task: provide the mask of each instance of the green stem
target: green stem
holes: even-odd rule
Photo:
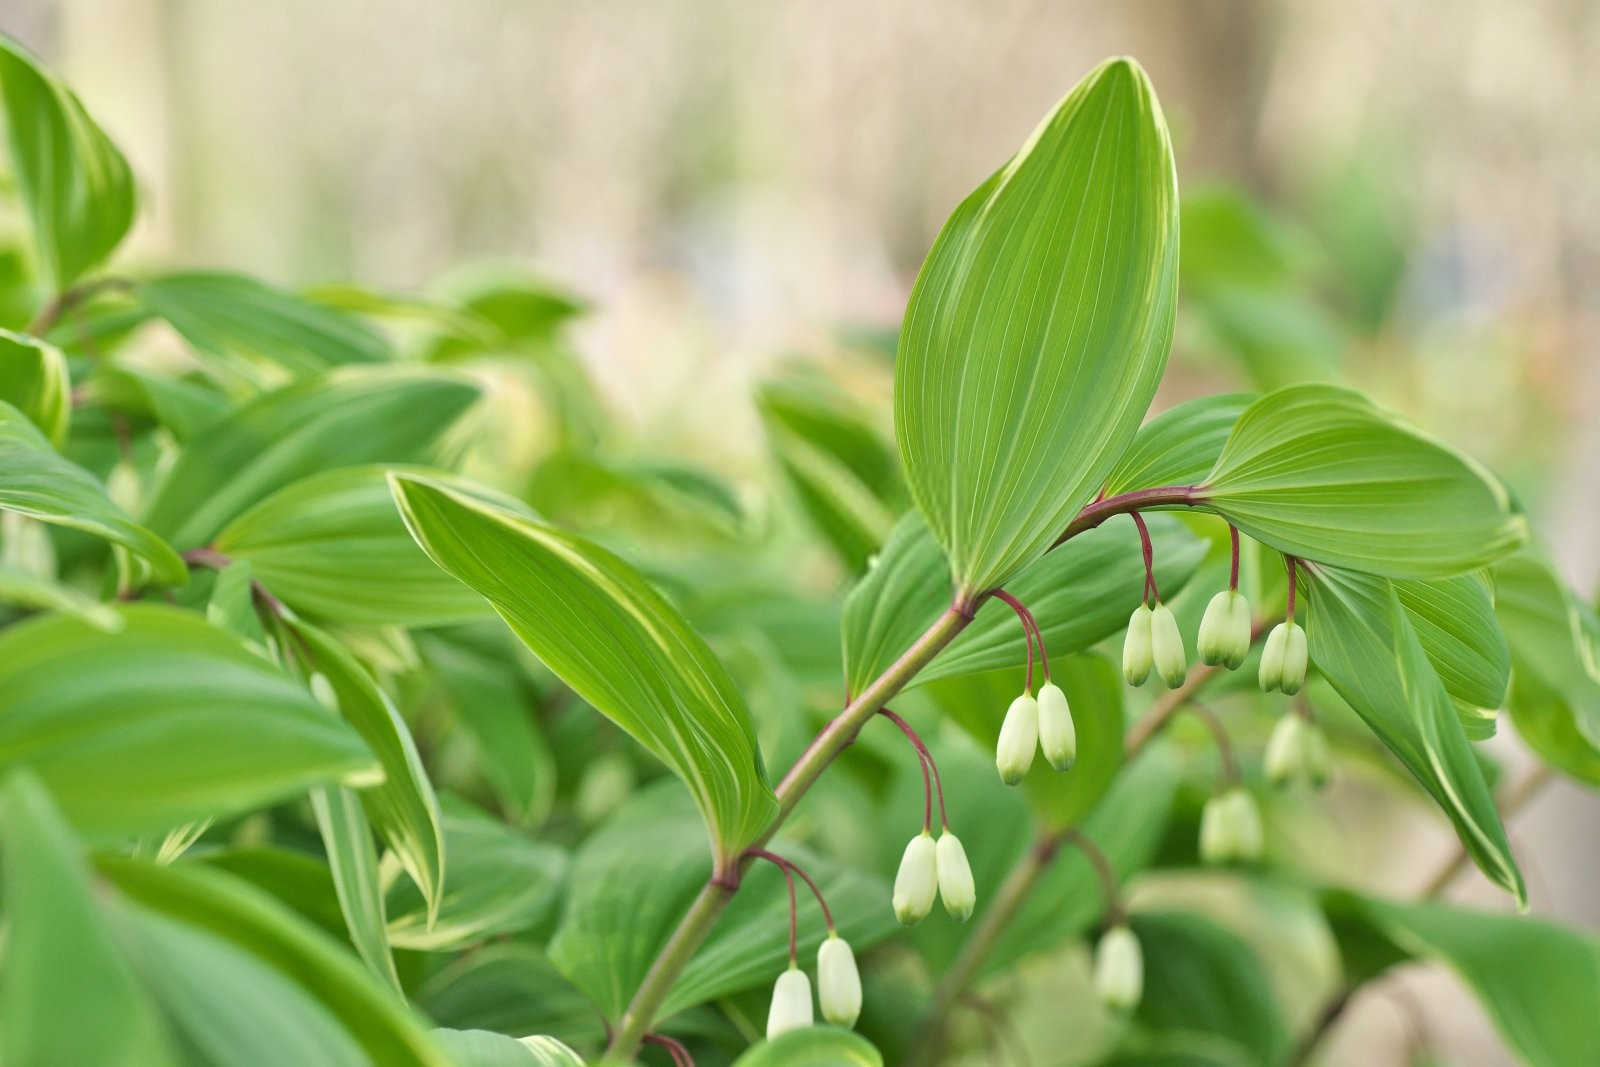
[[[775,788],[779,812],[751,846],[759,849],[771,839],[825,768],[853,741],[864,724],[968,625],[976,606],[964,603],[949,607],[910,648],[822,730]],[[671,988],[738,889],[744,872],[757,857],[746,851],[731,871],[715,873],[702,889],[648,971],[618,1023],[603,1063],[623,1064],[634,1055]]]

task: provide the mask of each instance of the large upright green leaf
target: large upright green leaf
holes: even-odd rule
[[[9,628],[0,637],[0,768],[28,766],[46,783],[72,822],[85,832],[101,835],[159,832],[192,819],[231,814],[295,795],[314,783],[376,771],[379,766],[358,735],[315,703],[305,689],[234,637],[195,614],[160,605],[130,605],[122,609],[123,628],[111,634],[72,617],[44,617]]]
[[[681,616],[645,580],[610,552],[535,520],[497,507],[442,484],[396,473],[390,480],[404,519],[419,544],[442,567],[485,596],[523,641],[575,692],[630,733],[685,780],[707,824],[719,865],[729,861],[763,830],[777,811],[746,707],[725,668]]]
[[[1025,568],[1005,588],[1030,608],[1039,623],[1049,656],[1065,656],[1088,647],[1123,628],[1143,593],[1144,570],[1137,532],[1131,520],[1118,519],[1078,535]],[[848,597],[842,623],[847,688],[858,693],[897,658],[950,604],[952,588],[940,549],[919,513],[904,517],[870,568]],[[1024,664],[1025,644],[1022,626],[1010,607],[993,598],[980,607],[971,625],[920,673],[912,684]],[[1205,556],[1207,545],[1170,517],[1153,515],[1147,520],[1154,544],[1157,585],[1166,597],[1178,592]]]
[[[1257,400],[1241,416],[1201,491],[1202,498],[1242,531],[1284,553],[1394,578],[1450,576],[1485,566],[1517,547],[1526,538],[1526,518],[1514,512],[1504,487],[1473,460],[1382,411],[1356,392],[1325,385],[1300,385],[1280,389]]]
[[[255,577],[287,605],[312,616],[352,624],[426,626],[488,616],[484,598],[441,569],[420,550],[403,524],[386,481],[387,467],[370,465],[330,470],[310,475],[276,492],[233,520],[216,536],[213,546],[233,559],[250,561]]]
[[[204,933],[248,955],[305,992],[343,1026],[373,1064],[449,1067],[450,1061],[435,1046],[407,1005],[382,985],[331,938],[289,912],[275,899],[240,879],[218,870],[191,864],[161,866],[110,855],[97,858],[98,871],[124,895],[146,911]]]
[[[1596,1005],[1600,1005],[1600,942],[1590,933],[1523,916],[1515,917],[1456,908],[1436,903],[1397,903],[1340,891],[1325,892],[1323,904],[1337,928],[1361,927],[1389,942],[1399,955],[1444,961],[1472,988],[1509,1044],[1533,1067],[1567,1067],[1592,1061],[1596,1046]]]
[[[139,1067],[168,1061],[167,1039],[155,1006],[134,975],[100,909],[80,846],[41,783],[26,772],[13,773],[0,795],[0,834],[7,930],[3,967],[0,971],[0,1057],[8,1064],[93,1064],[111,1067]]]
[[[1510,644],[1514,674],[1507,706],[1518,732],[1543,758],[1579,780],[1600,787],[1600,668],[1595,650],[1600,646],[1600,622],[1593,611],[1573,595],[1548,562],[1532,552],[1522,552],[1500,563],[1494,570],[1496,593],[1495,608]]]
[[[276,363],[297,374],[313,373],[337,364],[382,361],[390,357],[385,339],[361,322],[332,308],[321,306],[242,274],[223,271],[184,271],[142,281],[132,290],[136,300],[163,318],[195,348],[211,356],[255,363]]]
[[[425,460],[433,443],[478,396],[476,388],[462,378],[396,368],[348,369],[292,384],[259,397],[190,438],[148,509],[147,524],[184,550],[204,544],[236,516],[271,493],[309,475],[332,468],[375,463],[405,463]]]
[[[55,346],[33,337],[0,329],[0,399],[14,406],[29,418],[54,445],[60,446],[66,438],[71,412],[71,385],[65,357]]]
[[[1179,404],[1144,424],[1107,479],[1103,494],[1111,496],[1139,489],[1198,484],[1210,472],[1230,435],[1237,419],[1255,398],[1249,394],[1216,394]]]
[[[0,34],[0,95],[3,99],[13,171],[33,229],[40,275],[58,291],[65,288],[86,270],[106,258],[130,228],[135,212],[135,186],[126,160],[66,86],[51,76],[15,41]]]
[[[1178,262],[1178,201],[1171,145],[1153,90],[1139,65],[1121,57],[1106,62],[1084,79],[1036,129],[1020,151],[955,210],[928,255],[907,306],[896,363],[895,422],[899,448],[915,500],[947,554],[958,591],[968,596],[1000,585],[1041,554],[1099,488],[1136,432],[1164,369],[1173,328]]]
[[[832,388],[797,376],[766,383],[757,393],[757,403],[773,453],[807,515],[852,571],[859,571],[868,558],[882,544],[907,501],[895,453],[869,422]]]
[[[1432,797],[1450,819],[1467,851],[1488,877],[1521,900],[1526,896],[1522,879],[1509,847],[1491,792],[1443,683],[1418,640],[1416,629],[1390,584],[1361,575],[1313,565],[1304,568],[1309,584],[1307,632],[1310,656],[1318,669]]]
[[[57,454],[49,442],[22,412],[0,401],[0,509],[11,510],[51,523],[79,529],[122,545],[148,560],[161,581],[181,585],[188,576],[182,560],[167,542],[128,517],[90,473]]]

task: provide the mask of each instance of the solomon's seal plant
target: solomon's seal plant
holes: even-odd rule
[[[1526,519],[1484,466],[1346,388],[1314,383],[1196,399],[1148,419],[1179,316],[1180,219],[1187,267],[1222,249],[1253,279],[1270,243],[1203,195],[1181,211],[1173,149],[1152,85],[1134,61],[1114,58],[1089,73],[948,217],[911,288],[893,359],[893,443],[855,395],[814,367],[766,383],[755,400],[776,462],[771,524],[717,474],[655,453],[609,420],[566,336],[583,304],[519,272],[492,271],[418,297],[339,286],[299,294],[227,271],[144,269],[116,258],[139,202],[124,156],[74,94],[21,47],[3,40],[0,79],[10,159],[0,291],[0,1059],[9,1064],[865,1064],[997,1060],[986,1033],[1029,998],[986,996],[1063,961],[1101,1023],[1083,1060],[1128,1063],[1190,1040],[1229,1063],[1303,1062],[1358,989],[1404,958],[1442,959],[1461,972],[1519,1055],[1543,1067],[1593,1062],[1600,947],[1591,935],[1530,918],[1483,914],[1432,900],[1456,863],[1416,900],[1380,897],[1308,848],[1263,850],[1259,794],[1277,840],[1307,833],[1304,794],[1251,790],[1254,780],[1317,783],[1351,749],[1436,807],[1468,862],[1520,903],[1526,891],[1503,817],[1552,773],[1600,783],[1594,614],[1529,546]],[[1322,932],[1321,1022],[1290,1022],[1256,951],[1282,930],[1234,931],[1241,914]],[[1250,861],[1210,876],[1260,906],[1204,914],[1179,893],[1122,893],[1202,862]],[[1502,711],[1550,767],[1497,795],[1478,749]],[[820,588],[800,552],[831,560],[841,587]]]

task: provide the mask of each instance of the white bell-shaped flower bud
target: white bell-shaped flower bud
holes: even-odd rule
[[[909,842],[903,854],[894,884],[892,902],[896,917],[902,924],[911,925],[926,917],[931,911],[938,888],[936,849],[934,839],[927,831],[923,831]]]
[[[1247,599],[1235,590],[1223,590],[1215,595],[1208,604],[1200,625],[1197,637],[1197,651],[1202,662],[1209,665],[1220,665],[1234,670],[1241,665],[1248,654],[1250,642],[1250,613]]]
[[[1175,688],[1183,684],[1188,670],[1187,656],[1182,636],[1175,617],[1170,608],[1158,602],[1151,615],[1152,651],[1154,667],[1168,687]]]
[[[1234,858],[1245,861],[1253,861],[1259,859],[1262,852],[1264,835],[1260,811],[1253,795],[1242,787],[1236,787],[1230,794],[1230,808],[1228,817]]]
[[[1308,661],[1308,647],[1305,630],[1291,619],[1285,623],[1285,638],[1283,664],[1279,687],[1285,693],[1291,695],[1298,692],[1305,683]]]
[[[1020,782],[1031,766],[1038,745],[1039,729],[1039,705],[1032,695],[1025,693],[1013,700],[1004,718],[997,742],[996,762],[1002,781],[1011,786]]]
[[[1209,864],[1219,864],[1227,862],[1233,854],[1233,848],[1228,817],[1228,806],[1224,801],[1224,795],[1210,797],[1202,807],[1200,823],[1198,850],[1202,862]]]
[[[1307,746],[1309,725],[1301,714],[1292,713],[1281,716],[1270,735],[1263,759],[1263,770],[1268,782],[1280,787],[1287,786],[1301,779],[1307,773]]]
[[[1304,760],[1305,772],[1310,786],[1319,789],[1326,785],[1332,774],[1332,759],[1325,734],[1316,724],[1307,722]]]
[[[770,1005],[766,1036],[770,1039],[788,1031],[813,1026],[814,1020],[810,983],[804,972],[791,965],[776,981]]]
[[[959,922],[965,922],[973,912],[976,900],[974,879],[963,845],[954,833],[946,829],[938,839],[936,848],[937,876],[940,896],[947,912]]]
[[[855,957],[847,942],[831,931],[819,947],[817,967],[817,990],[822,1016],[827,1022],[844,1027],[852,1027],[859,1016],[862,1004],[862,988]]]
[[[1075,727],[1065,693],[1055,684],[1048,682],[1041,687],[1038,698],[1040,747],[1047,760],[1058,771],[1068,770],[1076,759],[1077,743]]]
[[[1137,938],[1127,926],[1119,924],[1106,931],[1097,945],[1094,964],[1094,985],[1097,996],[1103,1006],[1115,1012],[1124,1013],[1132,1011],[1138,1004],[1142,996],[1143,984],[1143,965],[1142,952]]]
[[[1279,623],[1270,631],[1263,647],[1258,676],[1261,689],[1267,693],[1281,688],[1284,674],[1285,649],[1288,623]]]
[[[1130,616],[1123,651],[1123,672],[1126,682],[1131,686],[1141,686],[1148,677],[1153,663],[1152,644],[1151,609],[1142,602]]]

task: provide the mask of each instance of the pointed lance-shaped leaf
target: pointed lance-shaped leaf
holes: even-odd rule
[[[895,421],[899,449],[914,498],[948,557],[958,594],[968,597],[999,585],[1044,553],[1073,516],[1092,498],[1135,434],[1165,367],[1173,329],[1178,257],[1177,187],[1170,140],[1153,88],[1137,63],[1122,57],[1106,62],[1084,79],[1036,129],[1018,153],[957,208],[932,246],[909,300],[896,360]]]

